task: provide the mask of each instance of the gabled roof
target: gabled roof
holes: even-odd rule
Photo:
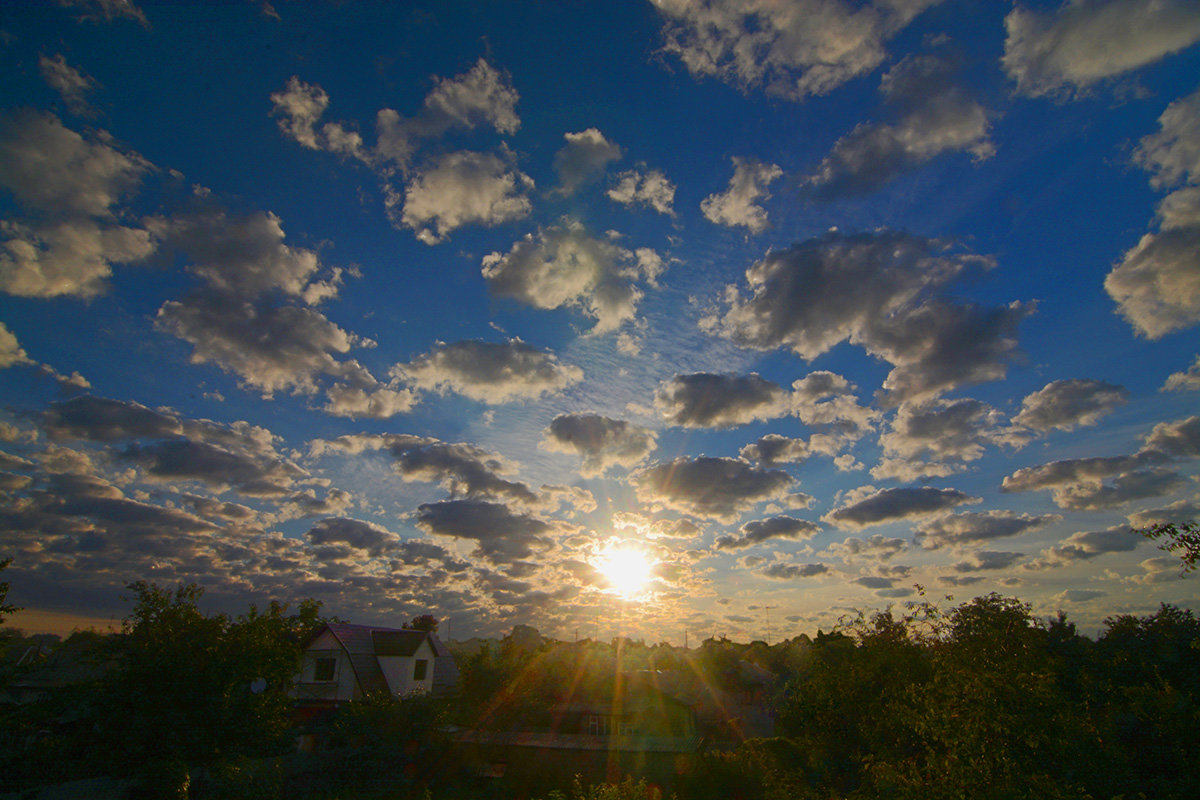
[[[428,641],[435,657],[433,681],[435,692],[453,687],[458,677],[458,670],[449,651],[433,632],[344,623],[327,623],[326,628],[341,645],[347,654],[356,677],[363,692],[390,691],[387,682],[378,662],[378,657],[412,657],[423,642]]]

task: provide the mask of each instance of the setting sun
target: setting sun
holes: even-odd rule
[[[645,592],[651,579],[654,563],[646,552],[639,549],[628,547],[616,547],[602,553],[595,565],[611,586],[611,592],[625,599],[634,599]]]

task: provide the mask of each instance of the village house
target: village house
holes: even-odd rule
[[[458,669],[450,652],[432,631],[337,623],[329,623],[314,633],[304,645],[299,669],[292,692],[300,719],[310,718],[344,703],[374,693],[386,692],[394,697],[426,692],[436,696],[450,694],[458,682]]]

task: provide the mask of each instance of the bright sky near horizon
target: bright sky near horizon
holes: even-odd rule
[[[31,610],[10,622],[123,617],[128,581],[199,582],[213,608],[313,597],[347,621],[397,624],[427,611],[450,621],[450,636],[495,635],[523,622],[550,635],[765,638],[829,629],[843,614],[929,596],[1017,595],[1045,616],[1063,609],[1087,631],[1111,613],[1150,613],[1163,601],[1196,608],[1198,581],[1129,527],[1200,517],[1200,7],[1192,0],[1092,0],[1004,3],[993,0],[657,0],[653,2],[173,3],[65,0],[0,5],[0,558],[11,556],[9,601]]]

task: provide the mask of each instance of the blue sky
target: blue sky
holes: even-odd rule
[[[570,3],[93,3],[7,4],[0,12],[0,492],[0,546],[20,627],[63,630],[122,617],[126,582],[201,583],[214,609],[315,596],[344,619],[395,624],[427,611],[446,619],[453,638],[531,624],[552,635],[765,638],[829,629],[843,614],[930,597],[1009,593],[1093,630],[1106,615],[1195,603],[1197,582],[1130,527],[1197,518],[1200,444],[1200,11],[1188,0],[1094,0],[1060,4],[938,0]],[[617,595],[602,568],[613,548],[634,548],[650,565],[650,580],[635,598]]]

